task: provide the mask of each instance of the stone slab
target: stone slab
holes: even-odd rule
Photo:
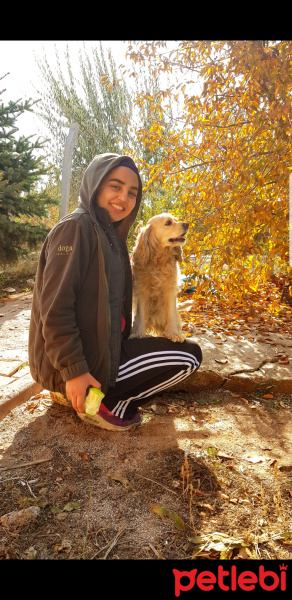
[[[3,376],[11,377],[24,363],[23,361],[19,360],[0,360],[0,375]]]
[[[292,335],[285,336],[274,334],[267,335],[265,341],[261,335],[258,339],[249,335],[240,339],[235,336],[226,337],[219,339],[214,333],[206,331],[202,334],[193,335],[190,339],[197,342],[201,347],[203,355],[203,360],[199,370],[186,379],[178,386],[172,389],[182,389],[191,393],[202,391],[213,391],[220,388],[236,392],[270,391],[276,393],[283,393],[292,394]]]
[[[33,396],[41,392],[43,388],[38,383],[34,382],[30,374],[28,374],[14,381],[1,390],[0,397],[0,421],[4,419],[8,415],[10,411],[28,400]]]
[[[286,335],[267,333],[265,337],[253,335],[249,332],[246,336],[227,335],[219,336],[209,330],[202,333],[194,333],[191,339],[202,347],[203,359],[200,369],[176,386],[169,390],[186,391],[195,394],[201,391],[214,391],[222,389],[237,393],[266,392],[292,394],[292,337],[290,333]],[[32,380],[28,367],[21,369],[11,377],[2,376],[4,384],[1,389],[1,377],[0,381],[0,420],[6,417],[12,409],[21,404],[42,391],[41,386]],[[22,366],[23,361],[10,359],[12,366]],[[1,358],[0,364],[10,362]]]
[[[12,382],[12,379],[10,377],[6,376],[0,375],[0,389],[1,389],[8,385]]]

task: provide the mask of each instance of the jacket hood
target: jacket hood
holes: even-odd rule
[[[136,170],[137,168],[134,162],[129,156],[110,153],[106,153],[95,156],[85,171],[80,188],[80,207],[88,211],[92,220],[95,222],[103,221],[108,222],[109,214],[105,209],[96,206],[96,192],[102,180],[112,169],[117,167],[125,158]],[[116,230],[121,238],[126,239],[130,228],[135,221],[141,203],[142,193],[142,182],[138,173],[139,188],[137,196],[136,205],[129,215],[120,221],[116,223]]]

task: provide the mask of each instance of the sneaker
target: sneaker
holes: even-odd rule
[[[136,426],[141,423],[141,417],[138,412],[132,417],[128,419],[122,419],[112,414],[106,407],[103,403],[101,403],[99,409],[98,413],[96,415],[90,416],[84,413],[77,413],[80,419],[91,424],[106,430],[115,431],[124,431]]]

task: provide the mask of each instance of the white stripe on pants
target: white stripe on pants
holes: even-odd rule
[[[103,401],[107,407],[112,413],[121,418],[129,416],[129,411],[135,411],[137,407],[149,401],[151,397],[177,384],[199,368],[202,358],[201,349],[196,343],[188,340],[182,343],[175,343],[165,338],[146,338],[138,339],[134,338],[123,342],[121,361],[115,387],[110,388]]]

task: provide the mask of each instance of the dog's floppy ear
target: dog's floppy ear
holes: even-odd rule
[[[180,263],[182,262],[182,258],[183,258],[182,254],[182,250],[181,246],[176,246],[172,249],[175,259],[176,260]]]
[[[149,262],[150,256],[150,249],[151,245],[150,241],[151,231],[151,227],[152,226],[148,225],[140,229],[133,252],[133,256],[132,260],[135,265],[142,267]]]
[[[143,222],[144,221],[140,220],[136,227],[134,231],[135,231],[136,237],[136,242],[138,237],[138,236],[143,228]]]

